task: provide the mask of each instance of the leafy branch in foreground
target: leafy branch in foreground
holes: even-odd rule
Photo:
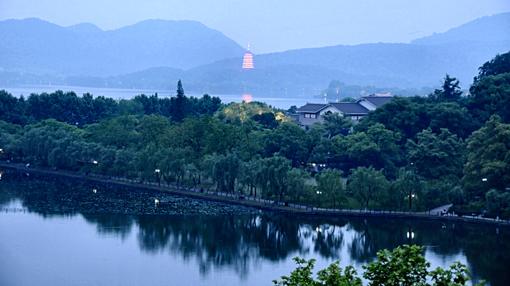
[[[363,276],[366,280],[369,286],[462,286],[467,285],[470,277],[467,267],[458,262],[452,264],[449,268],[445,269],[439,267],[432,271],[427,270],[430,265],[423,255],[423,247],[414,245],[405,245],[395,248],[393,251],[385,250],[378,251],[376,260],[364,266],[365,272]],[[353,266],[348,266],[342,271],[337,261],[333,263],[325,269],[321,270],[317,273],[317,279],[313,278],[314,259],[308,260],[296,257],[294,259],[298,266],[289,276],[282,276],[280,280],[274,280],[273,284],[277,286],[362,286],[362,281]],[[480,286],[485,285],[484,281],[475,285]]]

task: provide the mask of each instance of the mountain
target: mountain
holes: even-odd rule
[[[129,26],[114,30],[104,31],[91,24],[80,24],[68,27],[63,27],[38,19],[31,18],[22,20],[7,20],[0,23],[0,69],[10,71],[17,71],[44,74],[107,76],[133,72],[158,66],[166,66],[176,68],[189,68],[213,62],[225,58],[241,56],[244,51],[239,45],[218,31],[209,28],[198,22],[192,21],[176,21],[148,20]]]
[[[463,87],[468,87],[476,73],[479,66],[499,53],[510,51],[510,13],[505,13],[492,16],[480,18],[445,32],[416,40],[409,44],[401,43],[378,43],[347,46],[343,45],[327,47],[292,50],[283,52],[255,56],[256,69],[264,71],[263,74],[279,77],[278,72],[282,72],[287,67],[313,67],[309,72],[311,79],[338,80],[347,84],[360,85],[373,85],[383,87],[392,87],[415,88],[438,86],[446,73],[459,78]],[[222,73],[224,77],[227,66],[233,74],[234,68],[239,66],[241,58],[234,58],[195,68],[190,71],[197,74],[202,74],[206,72],[210,74]],[[320,89],[316,81],[313,85],[305,83],[298,75],[294,75],[289,71],[284,71],[287,75],[284,80],[291,83],[290,88],[301,88]],[[259,74],[253,76],[246,84],[260,85],[269,80]],[[236,73],[243,73],[238,68]]]
[[[103,31],[90,24],[82,24],[64,28],[38,20],[9,21],[20,26],[32,25],[32,28],[18,27],[11,34],[18,34],[29,31],[30,35],[16,37],[11,35],[0,43],[0,76],[0,85],[45,84],[78,85],[83,86],[158,89],[173,89],[178,78],[183,80],[187,91],[195,93],[248,93],[271,96],[300,95],[307,96],[320,94],[333,79],[347,86],[386,88],[392,90],[402,89],[424,91],[440,85],[443,77],[447,73],[460,79],[462,87],[468,88],[477,72],[478,67],[496,55],[510,50],[510,12],[481,18],[441,33],[418,39],[410,43],[378,43],[355,45],[342,45],[318,48],[300,49],[254,56],[255,70],[241,70],[243,49],[217,31],[211,30],[196,22],[178,22],[150,20],[112,31]],[[5,31],[4,27],[8,21],[0,22],[0,37],[4,38]],[[24,63],[13,70],[11,62]],[[24,42],[12,42],[10,38],[23,38]],[[60,70],[60,75],[51,74],[50,70]],[[44,35],[40,40],[36,34]]]
[[[432,45],[457,43],[462,42],[479,42],[484,43],[503,42],[510,43],[510,13],[497,14],[497,15],[482,17],[470,22],[442,33],[438,33],[412,41],[413,44]]]

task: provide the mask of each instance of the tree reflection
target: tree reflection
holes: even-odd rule
[[[99,234],[110,235],[115,235],[119,237],[123,240],[130,234],[134,221],[133,217],[129,215],[119,214],[88,214],[82,214],[83,218],[88,222],[96,225],[96,229]]]
[[[328,259],[340,259],[341,253],[348,253],[350,260],[360,264],[370,261],[380,249],[391,249],[402,244],[418,244],[426,246],[427,250],[448,260],[459,254],[465,255],[470,268],[475,276],[487,279],[493,285],[507,285],[510,280],[510,273],[506,270],[510,262],[510,230],[503,228],[498,230],[493,226],[434,221],[426,221],[395,219],[362,219],[358,218],[340,219],[310,218],[248,211],[230,212],[211,211],[212,215],[195,214],[191,215],[181,215],[176,213],[195,213],[188,210],[189,205],[222,209],[226,206],[204,202],[196,203],[181,198],[172,203],[171,210],[178,210],[173,215],[160,215],[149,200],[144,201],[139,199],[150,195],[126,195],[126,190],[102,186],[97,193],[91,191],[91,185],[62,180],[56,181],[27,180],[25,176],[17,179],[3,179],[0,184],[0,203],[19,198],[25,208],[42,216],[64,216],[81,214],[86,221],[96,227],[98,234],[118,237],[123,240],[135,233],[141,251],[148,254],[165,253],[196,263],[204,276],[215,268],[226,268],[234,270],[240,277],[247,277],[252,270],[263,263],[286,261],[296,255]],[[144,213],[156,213],[139,215],[140,211]]]

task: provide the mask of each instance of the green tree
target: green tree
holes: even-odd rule
[[[468,106],[476,118],[478,118],[482,123],[489,119],[490,116],[494,114],[501,116],[504,122],[510,123],[510,98],[508,95],[510,92],[510,52],[496,56],[493,60],[487,62],[479,69],[479,73],[470,89],[470,95],[468,98]]]
[[[250,196],[257,196],[257,187],[260,183],[262,174],[262,161],[259,159],[253,159],[247,162],[243,162],[241,166],[241,173],[240,180],[247,188]]]
[[[389,184],[387,180],[381,171],[376,170],[372,167],[367,168],[365,167],[360,167],[353,170],[348,180],[348,190],[355,196],[362,206],[364,206],[367,210],[369,207],[371,202],[383,198],[387,189]]]
[[[309,201],[312,196],[311,186],[307,182],[310,178],[309,173],[301,169],[297,168],[293,168],[287,173],[288,180],[287,187],[288,191],[287,194],[290,199],[294,202],[299,202],[297,203]]]
[[[253,120],[261,124],[263,127],[272,129],[278,126],[278,122],[275,117],[274,113],[270,112],[264,112],[266,113],[257,114],[251,117]]]
[[[431,96],[431,97],[437,101],[456,101],[460,100],[462,93],[461,88],[460,90],[459,82],[457,79],[446,74],[442,85],[442,89],[438,90],[437,88]]]
[[[263,172],[262,176],[265,186],[265,190],[268,195],[276,198],[280,201],[282,201],[288,189],[288,174],[291,169],[291,162],[287,159],[283,157],[279,156],[272,156],[274,157],[264,158],[262,161],[263,166],[262,168]]]
[[[167,118],[157,115],[148,115],[141,118],[139,123],[137,127],[137,130],[140,136],[141,142],[143,145],[154,144],[158,147],[165,145],[168,145],[169,142],[164,141],[168,141],[166,136],[170,129],[170,123]]]
[[[343,271],[338,262],[333,263],[325,269],[321,270],[317,273],[317,279],[313,279],[313,269],[315,264],[315,260],[306,260],[296,257],[294,260],[298,266],[295,270],[291,272],[290,276],[282,276],[280,280],[274,280],[272,284],[279,286],[362,286],[362,280],[358,277],[354,267],[350,266],[346,267]]]
[[[237,181],[240,177],[241,173],[241,162],[236,153],[228,153],[225,155],[217,155],[215,154],[208,157],[209,162],[209,174],[212,179],[216,184],[218,191],[234,193]]]
[[[483,127],[473,133],[467,140],[467,161],[464,168],[463,184],[471,199],[478,197],[478,199],[483,199],[485,193],[492,189],[503,191],[510,186],[510,124],[505,124],[501,122],[501,118],[497,116],[493,116]]]
[[[339,202],[345,201],[345,190],[344,183],[342,177],[342,172],[338,170],[329,169],[321,171],[316,177],[317,183],[317,190],[322,193],[320,194],[329,201],[333,201],[333,208],[337,207]]]
[[[480,127],[467,108],[466,108],[455,102],[442,102],[428,105],[428,114],[430,118],[430,123],[429,127],[436,133],[440,133],[440,129],[447,129],[454,134],[462,138],[466,138],[475,130]]]
[[[328,135],[329,139],[330,138],[337,135],[342,134],[346,135],[349,131],[349,130],[352,126],[352,120],[349,119],[342,116],[337,113],[330,113],[332,114],[327,114],[323,117],[324,119],[323,125],[324,125],[327,131]]]
[[[487,215],[494,217],[505,218],[510,218],[510,191],[507,190],[503,191],[498,191],[493,189],[486,193],[485,198],[486,201]]]
[[[282,123],[275,129],[272,132],[266,133],[263,139],[264,150],[264,154],[267,158],[277,154],[286,158],[292,161],[292,165],[296,167],[301,165],[306,162],[307,162],[311,147],[309,144],[307,135],[305,131],[294,123]]]
[[[364,266],[365,270],[364,277],[369,281],[368,286],[425,286],[428,273],[427,269],[430,265],[422,255],[423,247],[403,245],[405,246],[398,247],[392,251],[386,250],[382,250],[378,252],[376,261]]]
[[[475,83],[485,77],[506,73],[510,73],[510,52],[508,52],[503,54],[499,54],[493,59],[483,64],[479,69],[479,74],[475,77],[474,81]]]
[[[185,95],[181,80],[179,80],[177,84],[177,92],[176,97],[171,98],[171,117],[173,121],[179,122],[183,120],[186,116],[188,112],[188,99]]]
[[[139,119],[135,116],[129,115],[127,116],[120,116],[112,118],[113,119],[104,120],[96,124],[88,125],[84,128],[86,132],[85,137],[92,141],[100,143],[107,146],[111,146],[119,148],[125,148],[137,146],[137,143],[141,141],[140,134],[137,130],[137,126],[139,125]]]
[[[387,204],[394,208],[411,210],[416,209],[424,187],[420,177],[416,173],[412,168],[401,168],[398,173],[396,180],[391,183],[389,198],[392,201]]]
[[[25,124],[28,119],[25,114],[26,105],[23,97],[17,98],[8,93],[4,90],[0,90],[0,120],[12,123],[19,124]]]
[[[459,178],[462,176],[462,168],[465,161],[464,158],[464,144],[462,140],[450,132],[446,129],[441,129],[440,134],[434,134],[431,129],[426,129],[417,134],[415,140],[409,140],[406,145],[407,153],[407,160],[414,165],[419,175],[429,179],[433,179],[448,176],[453,176]]]
[[[424,105],[427,101],[426,99],[419,97],[395,97],[394,99],[369,114],[366,119],[361,121],[356,128],[358,130],[365,130],[375,123],[381,123],[388,129],[399,133],[404,140],[414,137],[419,132],[428,127],[430,123],[429,115]]]
[[[363,276],[366,280],[368,286],[467,286],[470,279],[469,273],[466,267],[458,262],[452,264],[449,268],[445,269],[439,267],[432,271],[427,269],[430,265],[423,256],[423,248],[415,245],[404,245],[398,247],[391,251],[387,250],[380,250],[377,254],[377,259],[363,266],[365,272]],[[318,272],[316,280],[313,276],[313,272],[315,260],[307,260],[295,257],[294,260],[298,267],[288,276],[282,276],[280,280],[274,280],[273,284],[279,286],[361,286],[362,282],[355,270],[352,266],[348,266],[342,271],[338,262],[334,262],[328,267]],[[481,282],[474,285],[481,286],[485,284]]]

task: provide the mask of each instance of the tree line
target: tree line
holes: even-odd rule
[[[4,91],[0,92],[0,147],[3,158],[47,167],[131,178],[143,181],[155,181],[288,202],[303,203],[323,207],[407,210],[426,210],[442,204],[454,203],[456,213],[477,213],[492,217],[509,218],[510,212],[510,53],[496,57],[482,66],[467,94],[462,93],[458,80],[447,75],[442,86],[427,97],[397,97],[356,124],[338,115],[327,115],[322,123],[305,130],[297,125],[282,111],[259,102],[223,104],[218,98],[205,95],[200,98],[187,97],[180,81],[175,96],[168,98],[141,95],[129,100],[118,100],[59,92],[16,98]]]

